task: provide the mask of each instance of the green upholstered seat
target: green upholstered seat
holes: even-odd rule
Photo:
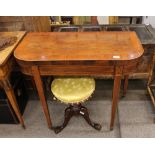
[[[55,97],[62,102],[68,104],[76,104],[83,102],[89,98],[91,96],[95,89],[95,80],[92,78],[76,78],[78,77],[74,78],[75,77],[71,78],[58,78],[54,79],[51,85],[51,90]]]

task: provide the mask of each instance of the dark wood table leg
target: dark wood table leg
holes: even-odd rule
[[[116,67],[115,72],[114,82],[113,91],[112,103],[111,116],[110,130],[113,130],[114,123],[115,119],[115,115],[117,108],[118,101],[120,92],[120,88],[122,75],[122,67]]]
[[[52,123],[51,121],[49,112],[47,103],[45,98],[43,86],[41,78],[38,67],[37,66],[33,66],[32,68],[32,72],[36,86],[39,96],[39,97],[41,101],[42,106],[44,111],[44,115],[45,114],[48,125],[49,128],[52,129]]]
[[[8,79],[4,79],[6,80],[2,80],[3,87],[9,100],[12,107],[16,115],[19,120],[20,123],[25,130],[25,127],[23,119],[17,103],[15,95],[12,87]]]
[[[125,75],[124,78],[123,91],[123,97],[127,96],[126,95],[127,90],[128,86],[128,83],[129,75]]]

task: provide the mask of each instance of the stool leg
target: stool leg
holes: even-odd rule
[[[97,130],[101,130],[101,128],[102,128],[100,124],[96,123],[93,123],[90,119],[88,111],[86,107],[81,106],[80,108],[80,112],[79,112],[81,116],[83,116],[87,123],[91,126]]]
[[[60,126],[53,127],[55,133],[57,134],[63,130],[67,125],[73,115],[72,108],[71,106],[65,109],[65,116],[63,124]]]

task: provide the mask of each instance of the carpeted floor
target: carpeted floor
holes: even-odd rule
[[[0,124],[0,137],[22,137],[29,138],[34,137],[61,138],[59,137],[66,138],[101,138],[114,138],[125,137],[123,138],[132,137],[155,137],[155,125],[153,121],[155,111],[150,99],[147,95],[147,92],[145,86],[145,81],[139,80],[130,80],[128,89],[127,96],[123,98],[120,98],[120,100],[116,117],[115,126],[113,131],[109,131],[110,118],[111,110],[111,101],[113,82],[112,80],[97,80],[96,90],[93,96],[90,100],[85,103],[85,106],[89,109],[91,119],[102,124],[102,131],[97,131],[89,126],[82,117],[73,117],[66,128],[59,134],[55,134],[52,130],[48,129],[41,105],[36,94],[30,93],[31,95],[23,116],[25,121],[26,126],[26,130],[22,129],[20,125],[16,125],[14,124],[10,125]],[[63,121],[65,105],[58,103],[55,101],[51,101],[51,96],[47,94],[48,103],[52,120],[54,125],[58,125]]]

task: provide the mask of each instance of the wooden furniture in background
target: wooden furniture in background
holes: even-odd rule
[[[0,31],[22,31],[24,30],[29,31],[42,32],[40,31],[46,32],[51,31],[50,21],[50,17],[48,16],[0,16]]]
[[[155,52],[155,31],[152,27],[151,25],[143,25],[139,24],[141,25],[131,25],[126,27],[128,31],[135,31],[137,34],[139,38],[144,49],[144,53],[142,58],[136,70],[136,72],[131,75],[130,78],[143,79],[148,79],[151,69],[151,65],[153,60],[153,56]]]
[[[118,16],[118,23],[120,23],[121,19],[128,19],[129,23],[128,21],[128,24],[134,24],[132,23],[137,24],[142,24],[142,16]]]
[[[21,32],[23,31],[19,32],[0,32],[0,37],[17,37],[17,38],[16,42],[12,45],[5,47],[4,48],[4,49],[0,51],[0,83],[1,87],[5,90],[7,96],[14,111],[22,126],[25,127],[23,119],[18,106],[17,103],[13,89],[10,83],[9,78],[11,72],[14,68],[14,65],[15,61],[12,55],[12,53],[24,36],[25,34],[25,32]]]
[[[154,52],[153,60],[151,66],[151,68],[148,81],[147,85],[147,89],[153,104],[155,107],[155,54]],[[155,123],[155,118],[154,121]]]
[[[62,26],[65,25],[69,25],[69,24],[73,25],[77,25],[90,24],[96,25],[98,24],[97,17],[97,16],[50,16],[51,21],[51,25],[52,27],[56,25],[59,25],[57,26],[62,25]]]
[[[132,23],[137,24],[142,24],[142,16],[109,16],[109,24],[134,24]],[[128,23],[125,21],[128,20]]]
[[[110,129],[113,129],[116,110],[119,97],[119,93],[122,76],[127,75],[134,71],[135,68],[137,68],[138,63],[143,53],[143,49],[139,40],[135,32],[66,32],[62,33],[58,32],[44,32],[40,33],[28,33],[20,44],[15,50],[14,55],[17,61],[20,66],[23,73],[34,77],[35,82],[42,105],[47,121],[49,128],[52,128],[52,124],[47,104],[45,97],[44,92],[41,76],[55,75],[64,76],[96,76],[109,75],[114,76],[114,85],[112,98],[112,105],[111,118]]]
[[[11,72],[9,80],[12,86],[14,93],[15,94],[18,106],[21,113],[23,116],[27,103],[28,99],[28,95],[27,86],[25,82],[24,77],[22,73],[16,70],[16,68]],[[3,88],[0,87],[0,124],[18,124],[19,122],[18,118],[17,118],[15,113],[11,105]]]
[[[0,16],[0,31],[4,32],[11,31],[23,31],[44,32],[50,32],[51,30],[50,16]],[[33,82],[31,79],[31,83],[29,77],[26,77],[26,81],[28,84],[32,89],[34,88],[32,84],[33,84]]]
[[[74,25],[78,25],[91,24],[92,20],[92,17],[91,19],[92,16],[73,16],[73,23]]]
[[[91,24],[95,25],[99,25],[98,24],[97,16],[91,16]]]
[[[118,16],[109,16],[109,24],[118,24]]]

